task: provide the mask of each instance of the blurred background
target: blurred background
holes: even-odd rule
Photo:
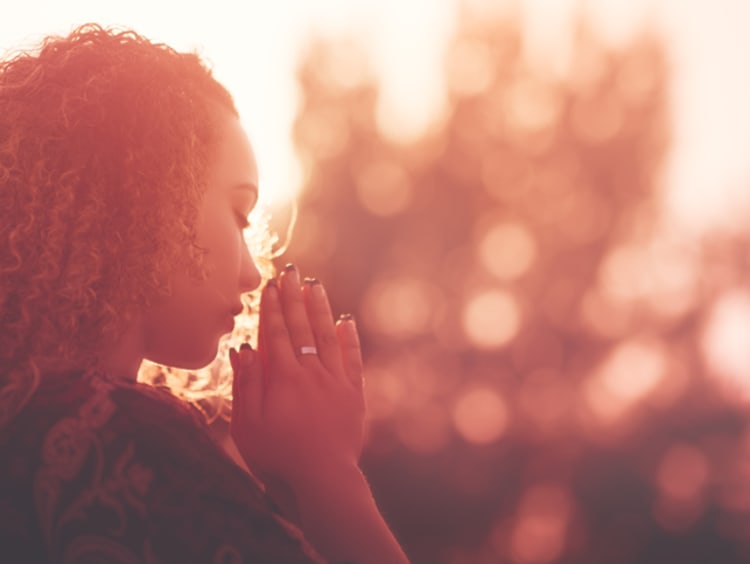
[[[750,227],[750,80],[744,54],[750,51],[750,6],[739,0],[677,2],[422,0],[302,3],[288,0],[272,4],[215,2],[199,9],[134,2],[119,8],[77,3],[26,2],[28,9],[0,22],[2,48],[17,47],[84,21],[126,25],[180,48],[200,48],[235,96],[259,158],[263,198],[277,232],[284,234],[297,206],[299,214],[287,252],[279,259],[323,280],[337,312],[353,312],[362,335],[371,423],[363,464],[383,513],[414,563],[725,563],[750,561]]]

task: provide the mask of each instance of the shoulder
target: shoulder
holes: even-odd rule
[[[295,537],[276,513],[262,489],[224,453],[209,435],[208,429],[193,409],[167,392],[146,385],[121,383],[91,376],[77,381],[63,393],[42,392],[36,402],[29,403],[26,421],[44,406],[54,414],[39,437],[37,465],[30,487],[42,538],[50,553],[62,558],[81,553],[110,560],[118,549],[123,553],[115,561],[128,561],[127,554],[135,555],[134,561],[211,561],[220,556],[225,561],[273,561],[308,562],[314,556],[301,537]]]

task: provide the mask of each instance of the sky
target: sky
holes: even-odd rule
[[[314,33],[354,35],[366,42],[382,85],[379,113],[385,133],[406,140],[417,137],[440,112],[445,102],[442,85],[442,58],[447,39],[455,28],[458,0],[275,0],[271,2],[216,0],[200,3],[148,0],[111,3],[98,0],[28,0],[5,12],[0,23],[0,51],[32,46],[49,33],[67,33],[73,26],[88,21],[130,27],[152,39],[166,42],[181,50],[197,49],[211,62],[216,75],[234,95],[260,164],[262,198],[271,206],[283,204],[296,193],[303,181],[290,136],[299,97],[294,72],[299,51]],[[750,222],[750,74],[746,68],[746,53],[750,52],[750,3],[743,0],[581,0],[465,0],[475,10],[518,11],[525,25],[525,54],[533,62],[564,73],[566,50],[570,43],[572,18],[583,6],[601,37],[615,46],[624,44],[645,26],[663,34],[673,72],[672,105],[673,141],[662,175],[667,191],[667,209],[675,226],[696,233],[715,228],[734,229]]]

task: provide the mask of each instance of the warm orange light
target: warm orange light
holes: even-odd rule
[[[690,501],[700,496],[708,481],[710,470],[708,462],[702,451],[693,446],[685,444],[678,444],[670,447],[661,459],[657,470],[656,481],[661,494],[673,500],[680,501]]]
[[[494,76],[494,61],[493,56],[486,42],[464,39],[452,47],[448,53],[446,65],[446,79],[449,89],[455,94],[461,96],[477,95],[489,88]]]
[[[696,257],[694,251],[674,240],[677,236],[666,232],[663,236],[648,241],[624,243],[609,253],[605,260],[599,273],[599,289],[604,297],[610,300],[632,303],[638,301],[645,302],[653,313],[664,319],[674,319],[685,313],[694,305],[698,277]]]
[[[504,151],[487,152],[482,159],[481,177],[485,190],[496,199],[503,202],[516,202],[525,196],[535,180],[535,168],[530,160],[521,160],[515,155],[509,159]],[[494,120],[490,119],[488,125],[491,129]]]
[[[703,354],[712,374],[716,377],[717,382],[724,388],[728,399],[744,401],[750,400],[750,292],[738,289],[727,293],[720,297],[714,305],[703,332],[702,345]]]
[[[632,304],[617,300],[605,294],[597,288],[591,288],[586,293],[579,307],[581,317],[585,323],[594,333],[607,338],[616,338],[625,335],[633,319],[633,309]]]
[[[502,280],[513,280],[524,274],[532,265],[536,256],[536,244],[530,230],[519,222],[501,222],[495,224],[485,233],[480,242],[478,250],[480,259],[487,270]]]
[[[406,210],[412,199],[412,186],[408,175],[404,169],[395,162],[377,162],[368,164],[357,176],[357,194],[362,205],[371,213],[378,216],[391,216]]]
[[[602,265],[599,274],[599,283],[604,295],[618,301],[632,301],[640,297],[643,293],[648,262],[642,248],[634,244],[632,245],[623,245],[609,252]]]
[[[417,278],[406,276],[399,276],[376,281],[370,288],[365,298],[364,307],[366,312],[365,321],[373,326],[379,332],[400,338],[404,338],[420,334],[429,330],[433,318],[440,303],[439,291],[432,285]]]
[[[325,159],[334,157],[344,150],[349,138],[349,130],[348,125],[343,119],[340,113],[333,108],[326,108],[308,112],[297,124],[299,142],[318,159]]]
[[[557,123],[562,109],[562,97],[557,89],[552,86],[536,80],[526,79],[515,80],[506,93],[506,119],[511,133],[522,134],[543,132]]]
[[[494,388],[475,388],[464,393],[455,406],[453,415],[454,425],[463,438],[470,442],[478,444],[487,444],[497,441],[504,433],[509,421],[509,414],[504,400]]]
[[[556,561],[562,554],[565,547],[567,531],[572,516],[573,506],[569,493],[564,487],[553,484],[532,486],[523,496],[519,510],[518,520],[511,536],[510,552],[513,562],[520,564],[544,564]]]
[[[623,111],[620,103],[614,96],[593,96],[589,99],[577,103],[572,112],[572,120],[574,128],[579,137],[586,142],[594,144],[602,143],[614,137],[623,125]]]
[[[657,389],[667,376],[667,355],[663,345],[659,342],[642,339],[626,341],[615,348],[598,368],[593,378],[587,382],[585,390],[587,400],[590,408],[600,419],[612,421],[617,419]]]
[[[706,455],[696,447],[686,444],[677,444],[670,447],[659,462],[656,474],[656,483],[659,493],[653,509],[654,517],[660,525],[669,530],[685,530],[694,524],[703,512],[704,506],[704,492],[710,477],[710,468]]]
[[[516,299],[512,294],[501,290],[491,290],[474,296],[465,306],[463,314],[463,327],[468,338],[476,347],[488,349],[499,347],[509,343],[518,333],[521,323],[521,312]]]

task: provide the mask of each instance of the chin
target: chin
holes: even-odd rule
[[[218,350],[218,340],[208,346],[204,343],[197,345],[186,347],[179,351],[173,351],[170,353],[150,356],[149,360],[157,363],[175,368],[186,370],[198,370],[204,368],[213,362],[216,358]]]

